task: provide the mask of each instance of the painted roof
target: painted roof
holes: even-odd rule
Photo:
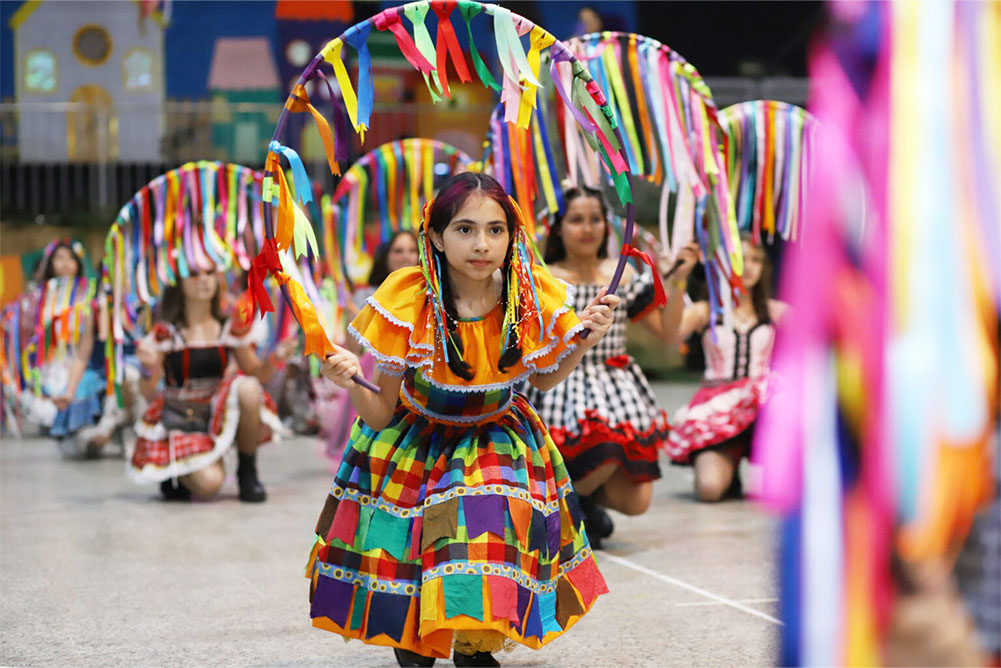
[[[40,7],[44,0],[27,0],[11,17],[8,22],[9,27],[13,30],[19,29],[36,10]],[[150,10],[149,15],[157,24],[161,28],[165,27],[165,21],[162,10],[158,7],[159,1],[155,0],[153,4],[148,6]],[[132,0],[133,4],[140,5],[140,18],[144,9],[139,0]]]
[[[18,29],[34,12],[41,4],[43,0],[28,0],[12,15],[8,23],[12,30]]]
[[[350,23],[354,17],[353,2],[346,0],[327,0],[321,3],[314,0],[277,0],[275,6],[275,18],[282,20],[298,20],[303,21],[316,20],[339,21]]]
[[[216,39],[209,73],[208,88],[214,90],[255,90],[280,88],[280,84],[269,40],[265,37],[233,38],[229,36]]]

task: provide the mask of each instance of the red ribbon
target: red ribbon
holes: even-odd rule
[[[457,74],[463,82],[470,82],[472,79],[466,64],[453,27],[450,21],[450,15],[457,5],[457,0],[432,0],[431,6],[438,19],[438,25],[436,39],[436,67],[443,95],[450,100],[451,98],[447,80],[447,56],[450,55]]]
[[[250,316],[259,311],[262,315],[266,312],[274,312],[274,307],[267,289],[264,285],[264,281],[269,274],[281,270],[281,264],[278,256],[276,243],[274,238],[266,238],[263,244],[261,250],[252,263],[248,275],[248,298],[250,305],[253,309]]]
[[[424,73],[430,73],[435,67],[420,53],[406,29],[402,24],[397,8],[391,8],[375,16],[374,21],[378,31],[390,30],[393,34],[402,54],[413,67]]]
[[[663,306],[667,304],[667,299],[661,276],[658,267],[649,254],[638,249],[630,245],[624,245],[622,252],[628,256],[636,258],[649,266],[653,272],[655,292],[655,306]]]
[[[152,330],[154,338],[158,343],[169,339],[171,335],[169,327],[164,323],[161,322],[154,325]]]
[[[620,369],[625,369],[630,363],[630,359],[628,354],[621,354],[621,355],[610,357],[606,359],[605,363],[608,366]]]

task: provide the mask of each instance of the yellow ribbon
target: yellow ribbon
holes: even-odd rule
[[[538,158],[536,162],[539,171],[538,180],[541,184],[543,193],[548,211],[552,214],[557,211],[558,205],[550,171],[543,144],[540,127],[541,123],[534,123],[532,127],[534,149],[534,153]]]
[[[548,47],[554,43],[555,38],[539,26],[534,26],[531,32],[530,41],[530,49],[527,55],[527,60],[534,79],[538,81],[540,68],[541,50]],[[518,127],[525,129],[529,127],[532,110],[536,108],[537,102],[537,86],[526,80],[520,102],[517,121]]]
[[[321,52],[325,61],[332,65],[350,121],[364,144],[364,134],[367,129],[364,125],[359,126],[357,122],[357,97],[341,57],[341,51],[343,47],[343,43],[339,37],[329,43]]]

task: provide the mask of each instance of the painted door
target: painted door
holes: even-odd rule
[[[77,88],[70,97],[70,102],[80,105],[67,113],[67,151],[69,162],[90,162],[118,159],[118,118],[111,95],[101,86],[94,84],[86,84]]]

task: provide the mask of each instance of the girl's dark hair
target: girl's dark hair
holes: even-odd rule
[[[596,198],[599,202],[605,226],[602,242],[598,249],[597,257],[602,258],[608,257],[608,207],[600,191],[584,186],[578,186],[564,191],[564,213],[561,217],[558,212],[553,214],[545,245],[544,261],[548,264],[562,260],[566,258],[566,250],[560,235],[562,222],[571,201],[576,198],[583,197]]]
[[[389,275],[388,258],[393,245],[400,236],[409,236],[417,243],[416,235],[411,230],[399,230],[394,233],[390,239],[380,244],[375,251],[374,255],[372,268],[368,279],[368,283],[372,288],[376,288],[381,285]]]
[[[465,172],[453,176],[444,182],[428,213],[428,228],[441,235],[451,221],[473,193],[479,192],[498,203],[504,211],[509,235],[509,243],[502,271],[505,286],[508,279],[511,251],[517,225],[517,215],[507,194],[496,180],[488,175],[472,172]],[[441,295],[446,314],[446,327],[449,335],[445,344],[458,354],[450,354],[448,364],[453,373],[466,380],[473,380],[473,370],[461,357],[464,347],[457,331],[458,318],[448,274],[448,264],[443,252],[438,251],[432,243],[430,248],[441,274]],[[502,373],[521,360],[522,351],[512,332],[508,346],[502,354],[498,363],[498,368]],[[507,290],[502,288],[502,311],[507,309]],[[518,319],[517,314],[510,326],[515,327]],[[515,305],[516,312],[520,311],[520,305]]]
[[[168,322],[178,328],[187,326],[185,311],[185,298],[179,278],[178,282],[165,288],[158,306],[158,315],[157,320]],[[217,288],[211,303],[211,316],[221,324],[225,324],[226,318],[222,311],[221,300],[221,285],[217,280]]]
[[[741,232],[740,237],[741,242],[747,242],[756,247],[761,249],[763,257],[761,273],[758,282],[751,288],[751,300],[758,321],[762,323],[771,322],[769,307],[769,303],[771,296],[772,276],[773,270],[771,261],[769,256],[759,244],[754,243],[752,234],[748,232]]]
[[[83,264],[81,259],[68,241],[63,240],[56,243],[49,253],[43,258],[44,266],[42,273],[42,282],[46,282],[55,277],[53,262],[56,252],[61,248],[67,249],[73,257],[76,263],[77,268],[74,277],[78,277],[82,275],[83,271]]]

